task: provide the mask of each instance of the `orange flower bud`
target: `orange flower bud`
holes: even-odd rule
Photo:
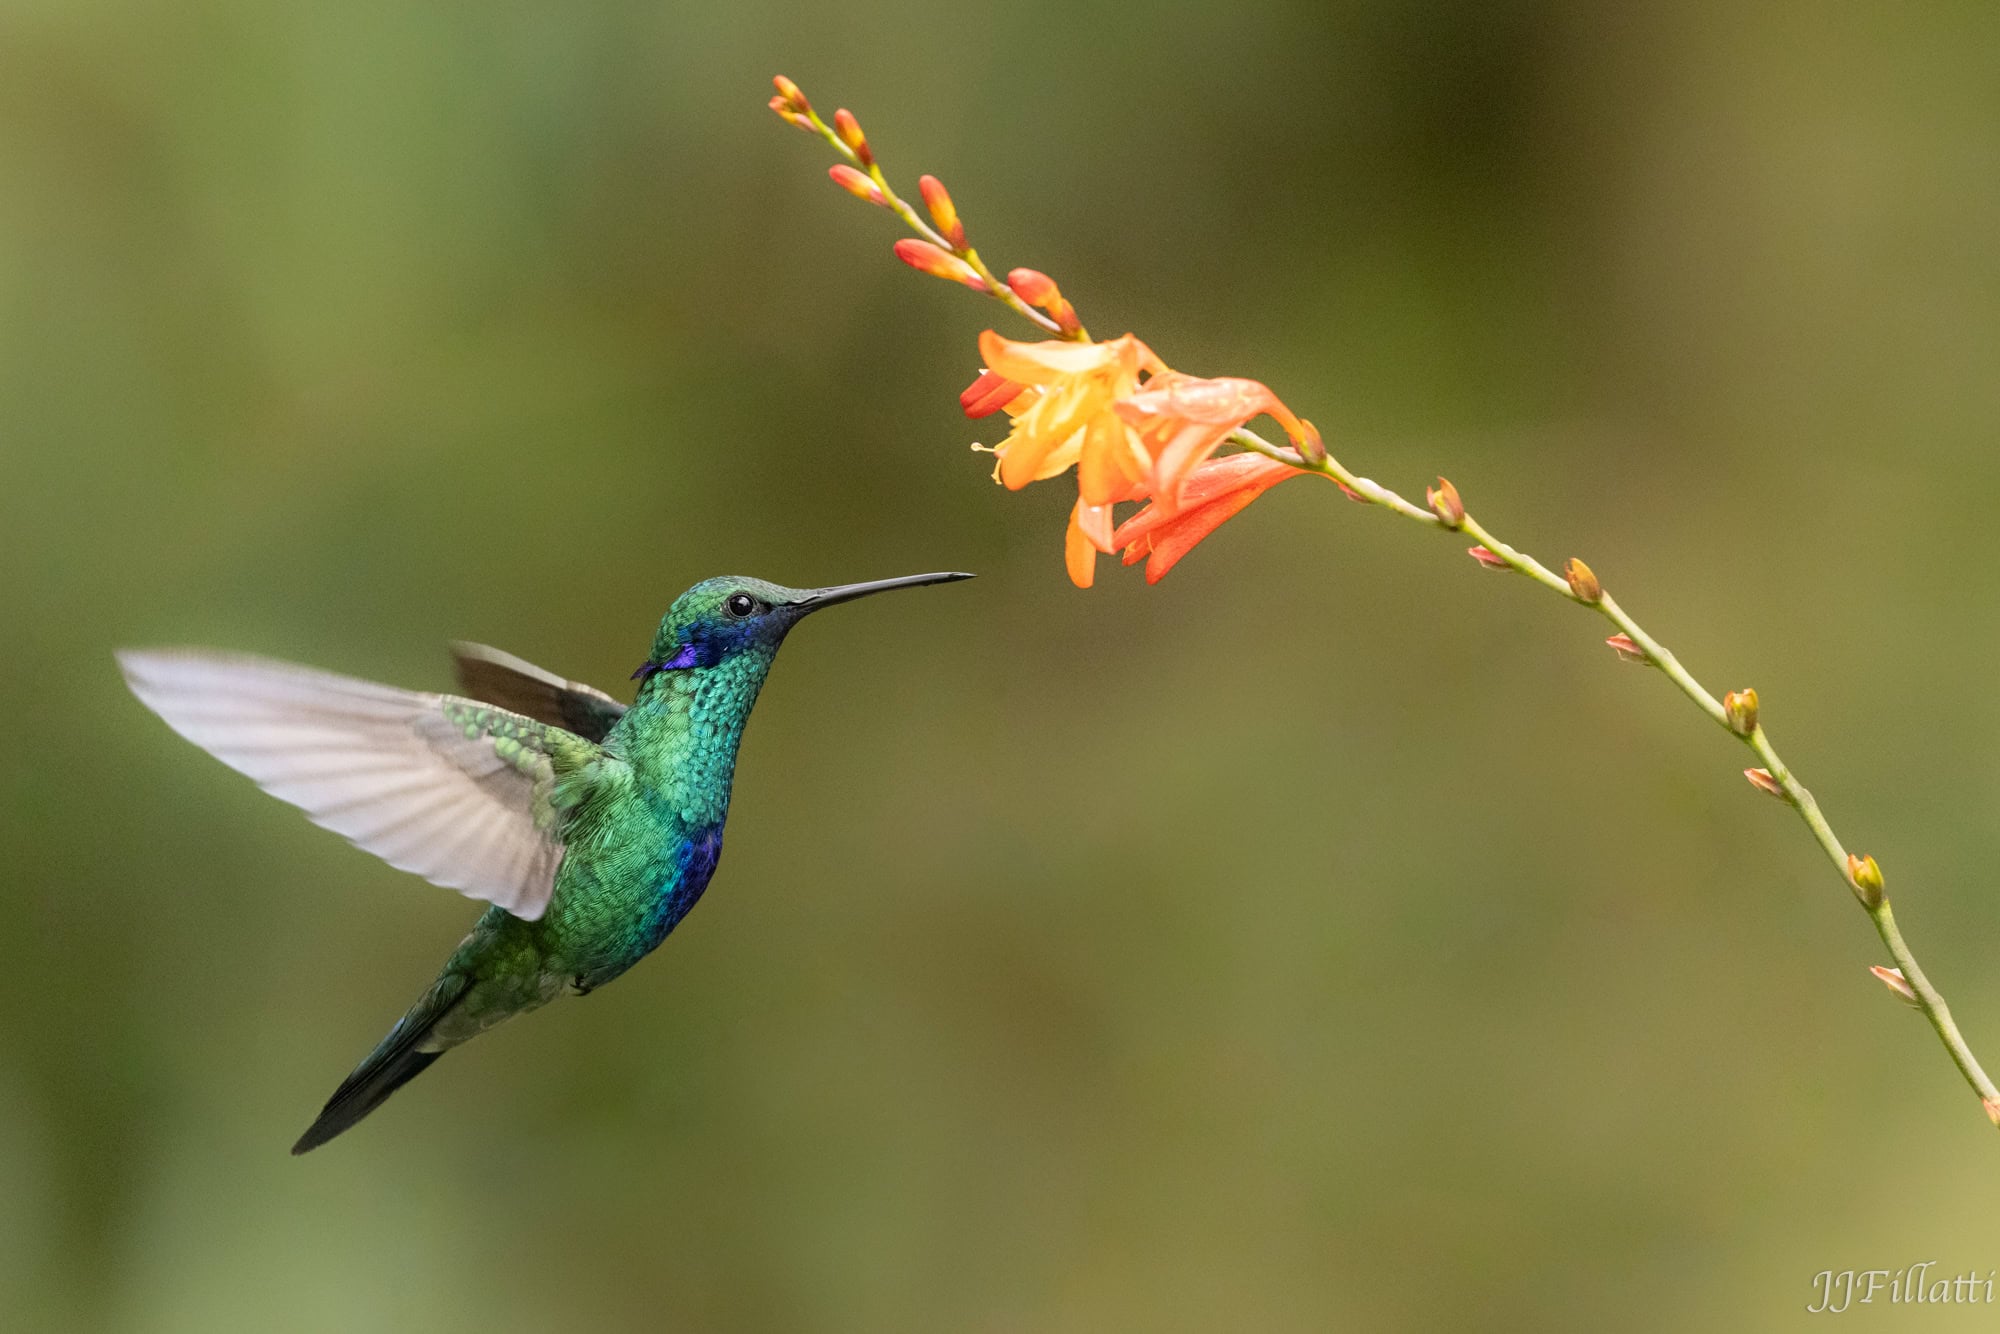
[[[1484,567],[1495,569],[1506,569],[1510,568],[1506,561],[1500,556],[1483,545],[1477,545],[1467,549],[1467,554]]]
[[[895,243],[894,251],[899,259],[922,272],[963,284],[977,291],[985,291],[985,284],[976,272],[961,260],[930,243],[912,238],[906,238]]]
[[[1565,563],[1564,574],[1573,595],[1579,602],[1594,605],[1602,599],[1601,585],[1591,569],[1579,559],[1572,558]]]
[[[789,108],[800,113],[810,111],[810,105],[806,97],[795,82],[782,74],[773,77],[773,84],[780,100]]]
[[[1001,410],[1027,391],[1027,387],[989,370],[982,370],[974,382],[960,394],[961,409],[968,418],[979,419]]]
[[[1783,787],[1766,768],[1750,768],[1743,771],[1746,779],[1756,788],[1778,798],[1789,801],[1791,799]]]
[[[1310,466],[1316,467],[1327,460],[1328,452],[1319,431],[1310,421],[1301,420],[1299,431],[1294,438],[1294,445],[1303,460]]]
[[[1650,661],[1649,657],[1639,645],[1627,635],[1622,633],[1608,637],[1605,641],[1619,656],[1624,661],[1644,664]]]
[[[864,134],[855,117],[846,108],[838,108],[835,114],[834,128],[840,141],[851,150],[864,168],[873,166],[874,158]]]
[[[1437,487],[1426,487],[1427,504],[1446,527],[1454,530],[1462,526],[1467,512],[1456,489],[1447,479],[1439,477]]]
[[[1016,295],[1029,304],[1044,309],[1055,321],[1063,334],[1072,333],[1081,326],[1072,305],[1063,298],[1055,282],[1044,273],[1026,268],[1016,268],[1008,274],[1007,285]]]
[[[773,112],[796,127],[810,132],[813,128],[810,122],[810,105],[804,95],[790,79],[780,75],[772,80],[778,92],[768,103]]]
[[[1050,277],[1042,272],[1026,268],[1016,268],[1008,274],[1008,284],[1024,301],[1037,306],[1043,306],[1060,297],[1059,288]]]
[[[834,183],[859,199],[886,207],[886,200],[881,191],[868,176],[855,168],[845,164],[837,164],[829,168],[828,173]]]
[[[1878,966],[1870,966],[1869,971],[1889,989],[1906,1003],[1914,1006],[1918,1004],[1917,996],[1900,969]]]
[[[1727,693],[1722,701],[1727,724],[1731,730],[1740,736],[1748,737],[1755,731],[1758,723],[1758,698],[1754,689],[1745,689],[1744,691]]]
[[[968,248],[966,234],[951,197],[942,183],[935,176],[925,175],[920,178],[919,188],[927,208],[938,229],[956,250],[963,251]]]
[[[1881,906],[1883,901],[1884,881],[1880,868],[1872,856],[1858,856],[1850,853],[1846,861],[1848,878],[1863,906],[1872,912]]]
[[[2000,1098],[1982,1098],[1982,1107],[1992,1123],[1996,1128],[2000,1128]]]

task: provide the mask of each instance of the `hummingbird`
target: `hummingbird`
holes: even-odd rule
[[[131,691],[175,731],[331,830],[396,867],[490,904],[420,998],[339,1086],[291,1151],[303,1155],[355,1125],[448,1050],[563,995],[584,995],[616,978],[657,947],[699,900],[719,861],[740,737],[777,653],[792,627],[812,612],[887,590],[964,580],[969,573],[943,572],[804,590],[735,575],[703,580],[676,599],[658,627],[631,706],[497,650],[464,642],[453,646],[462,695],[416,692],[248,655],[184,649],[124,650],[116,655]]]

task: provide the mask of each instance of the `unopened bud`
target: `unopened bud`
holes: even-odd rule
[[[1302,459],[1310,466],[1316,467],[1325,463],[1329,455],[1319,431],[1310,421],[1301,420],[1299,434],[1293,438],[1293,445]]]
[[[810,110],[810,105],[806,97],[795,82],[782,74],[773,77],[773,84],[779,97],[789,108],[802,113]]]
[[[977,291],[986,291],[985,284],[976,271],[956,257],[930,243],[912,238],[906,238],[895,242],[894,251],[898,258],[910,266],[930,275],[961,283]]]
[[[1467,554],[1484,567],[1494,569],[1506,569],[1510,568],[1505,559],[1482,544],[1468,548]]]
[[[869,176],[851,166],[844,164],[836,164],[828,169],[828,174],[835,184],[861,200],[886,207],[886,200],[882,192]]]
[[[1464,523],[1466,511],[1458,492],[1453,484],[1443,477],[1439,477],[1437,487],[1426,487],[1426,502],[1446,528],[1457,529]]]
[[[1722,702],[1727,724],[1731,730],[1740,736],[1748,737],[1756,730],[1758,723],[1758,698],[1754,689],[1747,688],[1741,692],[1734,691],[1727,693]]]
[[[1342,494],[1351,501],[1364,504],[1370,504],[1374,503],[1368,496],[1364,495],[1336,478],[1335,483]]]
[[[1621,633],[1606,638],[1604,642],[1616,652],[1622,661],[1644,664],[1650,662],[1650,658],[1642,648],[1628,635]]]
[[[838,108],[835,114],[834,127],[838,139],[855,154],[856,158],[864,168],[871,167],[875,161],[864,134],[855,117],[846,108]]]
[[[1602,599],[1602,588],[1593,571],[1581,559],[1571,558],[1566,563],[1564,569],[1565,578],[1574,597],[1582,603],[1595,605]]]
[[[1043,272],[1025,268],[1016,268],[1008,274],[1007,284],[1022,300],[1047,312],[1065,335],[1072,333],[1081,326],[1072,306],[1061,294],[1056,283]]]
[[[1914,1006],[1918,1004],[1918,997],[1899,968],[1879,966],[1870,966],[1870,972],[1890,990],[1906,1003]]]
[[[1756,788],[1778,798],[1789,801],[1790,797],[1783,787],[1766,768],[1749,768],[1743,771],[1746,779]]]
[[[1884,881],[1880,868],[1872,856],[1858,856],[1849,853],[1846,865],[1848,878],[1862,904],[1872,912],[1883,902]]]
[[[778,94],[770,99],[769,105],[772,111],[794,126],[809,131],[813,130],[810,121],[810,104],[795,83],[785,76],[779,75],[772,80]]]
[[[1982,1107],[1989,1119],[1996,1128],[2000,1128],[2000,1097],[1987,1097],[1982,1099]]]
[[[1001,410],[1027,391],[1027,387],[989,370],[981,370],[975,381],[960,394],[961,409],[968,418],[979,419]]]
[[[944,185],[935,176],[925,175],[920,178],[919,187],[928,211],[937,227],[956,251],[964,251],[967,247],[966,233],[952,200]]]

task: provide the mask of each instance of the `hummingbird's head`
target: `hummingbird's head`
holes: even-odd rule
[[[940,572],[817,589],[792,588],[745,576],[726,576],[700,581],[676,599],[661,624],[648,660],[633,675],[643,682],[656,673],[712,667],[740,659],[768,664],[792,626],[805,616],[822,608],[890,589],[956,581],[973,577],[968,573]]]

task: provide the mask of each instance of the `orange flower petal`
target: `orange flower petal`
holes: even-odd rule
[[[1078,485],[1083,502],[1093,506],[1107,505],[1127,490],[1142,476],[1142,464],[1125,423],[1114,413],[1106,411],[1091,417],[1087,424],[1078,462]]]
[[[1092,505],[1086,503],[1080,498],[1073,510],[1071,522],[1096,550],[1108,554],[1115,552],[1117,548],[1112,539],[1114,527],[1112,504]]]
[[[1129,334],[1100,343],[1080,342],[1060,339],[1026,343],[1005,339],[990,329],[980,333],[979,344],[983,360],[991,370],[1026,384],[1049,384],[1060,378],[1109,372],[1131,377],[1132,384],[1143,367],[1160,364],[1145,345]],[[1131,384],[1126,384],[1119,392],[1129,391]]]
[[[1279,461],[1250,453],[1214,461],[1199,470],[1188,486],[1189,505],[1177,511],[1163,510],[1158,501],[1119,527],[1113,540],[1124,547],[1127,565],[1145,557],[1147,583],[1154,584],[1166,575],[1188,552],[1277,483],[1304,474]]]
[[[1145,388],[1124,400],[1121,408],[1135,414],[1167,416],[1208,424],[1231,423],[1232,428],[1266,412],[1284,408],[1273,392],[1258,381],[1233,377],[1208,379],[1177,375],[1148,383]],[[1286,410],[1283,417],[1290,418],[1291,414]]]
[[[968,418],[976,419],[991,415],[1005,407],[1026,391],[1025,386],[988,370],[982,370],[974,382],[960,394],[961,409]]]
[[[1065,535],[1065,563],[1070,577],[1075,586],[1086,589],[1092,587],[1097,553],[1089,538],[1085,534],[1079,518],[1081,502],[1073,511]]]

